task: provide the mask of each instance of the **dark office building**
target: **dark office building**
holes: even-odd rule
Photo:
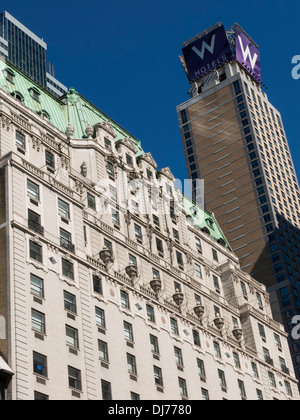
[[[54,67],[47,59],[47,44],[12,16],[8,12],[4,11],[0,16],[0,56],[9,61],[33,80],[56,96],[62,96],[68,89],[55,79]]]

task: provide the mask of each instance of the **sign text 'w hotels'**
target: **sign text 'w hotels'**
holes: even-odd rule
[[[233,55],[225,31],[224,26],[220,26],[183,48],[183,53],[187,68],[190,80],[193,81],[202,77],[233,59]]]
[[[241,31],[239,27],[235,26],[235,31],[236,56],[236,59],[252,76],[259,84],[261,81],[261,72],[260,53],[258,47],[248,38],[246,34]]]

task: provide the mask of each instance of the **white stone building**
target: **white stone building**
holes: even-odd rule
[[[12,66],[0,61],[0,181],[2,194],[0,200],[1,273],[0,281],[0,376],[3,398],[18,400],[48,399],[56,400],[131,400],[205,400],[238,399],[291,400],[300,399],[284,328],[273,320],[265,287],[240,270],[238,259],[231,251],[213,215],[196,206],[174,188],[174,178],[169,169],[159,170],[150,153],[144,153],[138,140],[72,89],[59,101]]]

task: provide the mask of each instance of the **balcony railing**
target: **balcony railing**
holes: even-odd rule
[[[269,365],[274,366],[274,363],[273,358],[272,360],[269,356],[265,356],[265,359],[266,363],[271,364]]]
[[[290,374],[290,372],[289,367],[288,369],[285,365],[281,364],[281,368],[282,372],[288,375]]]
[[[60,245],[66,249],[70,250],[68,251],[74,252],[75,250],[75,245],[71,243],[68,239],[61,237],[60,238]]]
[[[31,219],[29,219],[28,222],[28,227],[35,231],[36,232],[42,235],[44,235],[44,227],[40,225],[41,224]]]

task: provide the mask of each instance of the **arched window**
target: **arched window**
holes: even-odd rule
[[[38,112],[41,117],[49,121],[50,121],[51,118],[49,113],[47,112],[48,111],[42,110]]]
[[[16,99],[21,102],[24,102],[24,98],[22,94],[17,91],[15,91],[10,94]]]

